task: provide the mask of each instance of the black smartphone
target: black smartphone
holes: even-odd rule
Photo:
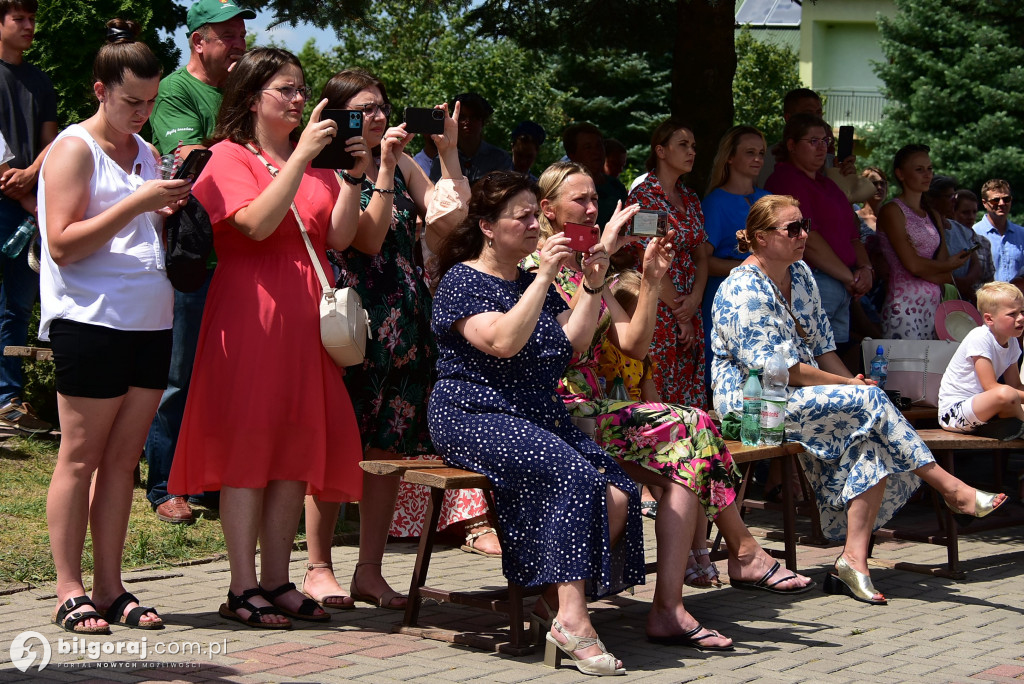
[[[976,251],[981,248],[981,244],[977,242],[975,242],[972,246],[966,249],[967,253],[972,253]]]
[[[406,131],[410,133],[427,135],[436,134],[442,134],[444,130],[444,110],[433,108],[423,108],[407,107],[404,114],[406,127]]]
[[[194,182],[198,177],[212,155],[211,151],[207,149],[193,149],[172,177],[173,180],[188,179]]]
[[[569,247],[575,251],[582,252],[587,252],[590,247],[598,243],[600,239],[600,231],[598,227],[566,222],[563,227],[563,232],[570,240]]]
[[[837,164],[843,161],[853,154],[853,146],[854,126],[840,126],[837,146],[836,151],[836,160]]]
[[[654,237],[666,236],[667,232],[667,223],[668,217],[667,212],[652,210],[639,210],[634,216],[630,224],[626,226],[622,234],[631,236]]]
[[[354,167],[356,161],[354,156],[345,150],[348,138],[361,135],[363,124],[363,112],[358,110],[324,109],[321,114],[321,120],[329,119],[335,121],[338,127],[338,132],[332,141],[312,160],[311,165],[315,168],[338,169],[346,170]]]

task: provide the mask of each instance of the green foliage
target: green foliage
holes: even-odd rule
[[[553,65],[544,55],[524,50],[508,39],[485,39],[475,36],[475,27],[465,19],[470,0],[441,3],[423,3],[410,0],[383,0],[374,4],[375,15],[372,21],[343,23],[334,27],[341,44],[326,52],[319,51],[313,41],[307,44],[299,55],[306,72],[307,82],[318,94],[331,75],[344,68],[363,67],[385,82],[394,110],[392,124],[401,123],[403,109],[408,106],[425,107],[447,101],[460,92],[475,91],[484,96],[494,108],[494,114],[484,130],[484,137],[492,143],[508,149],[511,131],[520,120],[531,119],[539,123],[549,132],[561,130],[566,121],[563,105],[564,95],[555,89]],[[555,159],[553,143],[546,143],[541,151],[539,165]],[[409,150],[419,149],[423,142],[414,139]]]
[[[801,86],[798,55],[789,47],[776,45],[756,40],[748,27],[744,27],[736,39],[737,66],[733,84],[734,107],[735,111],[734,120],[737,125],[751,125],[761,129],[769,143],[781,139],[784,123],[781,104],[786,92]]]
[[[977,191],[988,178],[1004,178],[1019,190],[1024,184],[1024,4],[997,0],[896,0],[897,14],[890,19],[880,18],[881,47],[888,61],[876,66],[890,102],[884,119],[868,139],[872,163],[888,169],[895,151],[907,143],[929,144],[935,172],[956,177],[961,186]]]
[[[171,0],[65,0],[53,1],[41,0],[37,17],[37,29],[33,45],[25,57],[46,72],[53,82],[58,98],[58,124],[62,127],[89,117],[95,110],[95,100],[92,90],[92,66],[95,55],[105,40],[105,24],[110,19],[118,17],[135,21],[143,28],[139,39],[147,43],[163,64],[166,73],[176,67],[181,55],[170,37],[161,41],[156,33],[158,29],[174,30],[184,24],[185,10]]]

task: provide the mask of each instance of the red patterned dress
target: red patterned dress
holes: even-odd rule
[[[702,408],[706,407],[704,376],[704,339],[702,315],[698,305],[694,318],[695,340],[689,349],[683,350],[675,319],[669,306],[659,302],[654,337],[650,354],[657,364],[654,380],[664,402]],[[681,211],[672,205],[656,175],[652,171],[644,181],[629,193],[627,205],[638,204],[644,209],[668,212],[669,228],[676,231],[673,246],[677,254],[668,272],[677,291],[688,294],[693,290],[696,267],[691,253],[707,240],[702,210],[696,194],[686,188],[681,179],[676,185],[684,205]],[[636,249],[638,256],[647,242],[643,240]],[[642,264],[642,258],[637,258],[638,264]]]

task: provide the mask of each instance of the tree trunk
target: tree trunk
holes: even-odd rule
[[[676,35],[672,75],[671,109],[673,116],[692,125],[698,151],[693,170],[686,178],[687,185],[703,197],[705,191],[718,141],[733,124],[734,115],[732,85],[736,67],[734,38],[735,24],[735,3],[729,0],[677,0]]]

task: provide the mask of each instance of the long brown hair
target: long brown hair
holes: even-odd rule
[[[648,172],[654,171],[657,165],[658,159],[655,147],[667,145],[672,135],[679,130],[684,129],[692,133],[693,129],[690,125],[676,118],[670,118],[656,127],[652,133],[651,140],[651,148],[645,166]]]

